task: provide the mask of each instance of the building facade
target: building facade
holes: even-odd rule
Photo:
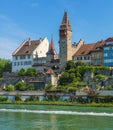
[[[41,63],[39,67],[42,66],[43,63],[45,63],[46,63],[46,54],[48,51],[49,46],[49,42],[47,38],[41,38],[43,39],[35,40],[31,40],[29,39],[24,41],[15,51],[12,55],[12,72],[17,72],[22,68],[26,69],[32,67],[35,63],[37,58],[37,60],[39,59],[38,63],[39,62],[41,62],[42,64]]]
[[[113,37],[111,37],[105,40],[105,46],[103,47],[104,57],[104,66],[109,66],[113,67]]]
[[[94,43],[86,44],[81,38],[80,41],[77,43],[72,43],[72,27],[70,23],[69,17],[67,12],[64,12],[64,14],[59,30],[59,54],[57,54],[54,44],[53,38],[52,37],[50,44],[47,38],[45,38],[37,40],[31,40],[29,39],[23,42],[16,50],[13,54],[12,57],[13,57],[12,64],[12,72],[16,72],[20,70],[22,68],[26,69],[33,66],[34,68],[35,66],[38,70],[43,71],[45,70],[45,72],[50,68],[54,70],[54,72],[62,72],[64,69],[66,65],[67,61],[72,60],[75,62],[80,62],[87,63],[91,65],[98,65],[113,66],[113,37],[106,39],[108,40],[102,40]]]

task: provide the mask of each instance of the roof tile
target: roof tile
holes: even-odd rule
[[[29,54],[28,55],[33,53],[33,52],[40,43],[40,40],[33,40],[31,41],[29,40],[24,43],[24,44],[13,56],[25,55]]]

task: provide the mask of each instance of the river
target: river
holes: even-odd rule
[[[0,104],[0,130],[113,130],[113,108],[111,107],[87,107],[69,106],[64,106],[44,105],[6,105]]]

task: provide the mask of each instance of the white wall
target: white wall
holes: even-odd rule
[[[43,38],[45,39],[42,39],[40,44],[38,46],[33,53],[33,58],[35,58],[35,55],[38,54],[38,57],[46,57],[46,53],[48,52],[49,46],[49,42],[47,38]]]
[[[33,61],[32,56],[31,54],[29,59],[27,55],[26,54],[25,59],[20,59],[20,56],[17,56],[17,57],[17,61],[15,56],[13,56],[12,68],[12,72],[17,72],[22,68],[24,68],[26,70],[28,68],[32,67]]]
[[[26,69],[32,67],[33,63],[33,59],[37,56],[35,55],[38,54],[38,57],[46,57],[46,53],[48,52],[49,46],[49,42],[47,38],[43,38],[45,39],[41,39],[40,43],[34,51],[33,54],[30,55],[30,57],[29,59],[27,55],[25,55],[25,59],[21,59],[20,56],[17,56],[17,60],[15,56],[12,57],[12,72],[17,72],[22,68]]]

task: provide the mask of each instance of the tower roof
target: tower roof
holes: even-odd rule
[[[109,38],[104,41],[106,42],[113,42],[113,37],[109,37]]]
[[[48,49],[52,50],[55,50],[53,38],[51,39],[50,48]]]
[[[50,75],[54,74],[54,71],[50,68],[49,68],[46,73],[46,74],[50,74]]]
[[[64,14],[61,25],[60,26],[61,31],[62,29],[66,29],[72,31],[72,28],[70,22],[69,17],[67,12],[64,12]]]
[[[55,60],[57,58],[57,54],[54,46],[54,41],[52,37],[50,44],[49,45],[49,49],[48,53],[54,55]]]

